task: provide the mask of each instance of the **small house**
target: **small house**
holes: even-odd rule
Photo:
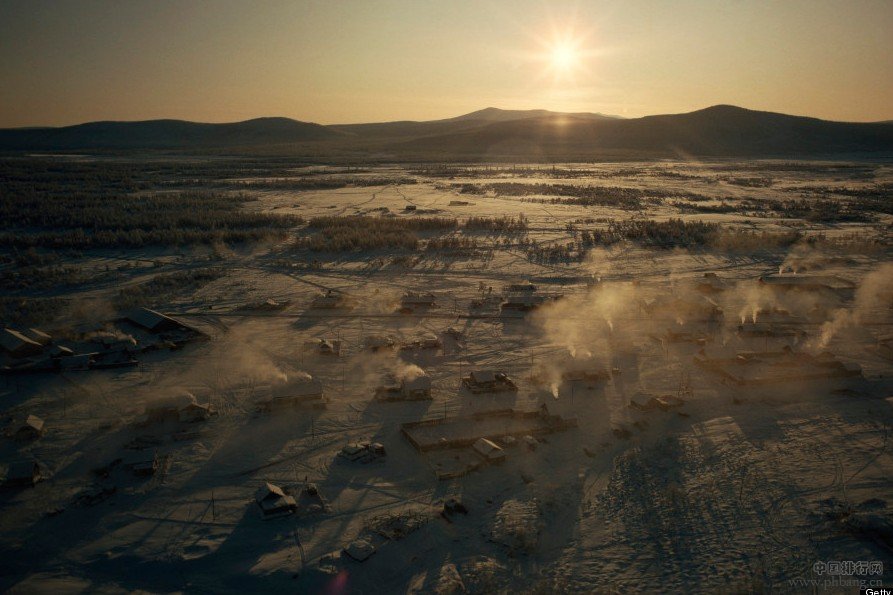
[[[194,402],[191,402],[180,409],[178,416],[180,422],[191,423],[206,421],[211,417],[216,414],[216,411],[212,408],[210,404],[202,404]]]
[[[453,327],[449,327],[443,332],[444,336],[449,337],[455,341],[460,341],[464,337],[464,333],[460,330]]]
[[[0,348],[12,357],[17,358],[28,357],[38,355],[43,351],[43,345],[26,336],[20,332],[9,328],[5,328],[0,331]]]
[[[305,343],[305,347],[317,355],[324,357],[338,357],[341,353],[341,341],[328,339],[319,339]]]
[[[31,461],[17,461],[10,464],[7,473],[5,485],[12,487],[32,487],[41,480],[41,473],[38,463]]]
[[[318,309],[335,309],[347,307],[351,305],[351,300],[343,294],[330,289],[325,294],[315,297],[311,303],[311,308]]]
[[[357,461],[367,463],[385,457],[386,453],[384,446],[376,442],[359,442],[357,443],[351,443],[345,446],[339,451],[338,456],[345,460],[353,462]]]
[[[375,395],[377,399],[387,401],[410,400],[421,400],[430,399],[431,395],[431,381],[428,375],[423,372],[412,375],[406,375],[398,379],[396,375],[389,373],[384,376],[382,385],[376,388]]]
[[[266,481],[257,491],[255,495],[256,502],[260,509],[262,518],[265,520],[289,515],[294,513],[297,509],[297,504],[294,497],[285,493],[283,489]]]
[[[70,348],[65,346],[57,345],[53,345],[49,350],[49,356],[54,359],[68,357],[74,356],[74,351]]]
[[[172,396],[154,400],[146,404],[143,415],[138,422],[141,424],[163,423],[173,421],[180,421],[182,410],[190,410],[192,406],[196,404],[195,398],[191,393],[185,392]]]
[[[706,272],[701,279],[700,279],[695,283],[695,287],[699,292],[707,294],[720,293],[726,289],[726,285],[724,281],[718,277],[716,273],[712,272]]]
[[[505,287],[505,293],[533,293],[537,291],[537,286],[529,282],[522,282],[524,283],[512,284]]]
[[[596,383],[605,382],[611,379],[611,371],[606,368],[603,362],[597,358],[590,355],[582,355],[569,357],[559,364],[563,368],[562,379],[571,382],[582,382],[591,384]]]
[[[358,562],[362,562],[366,560],[376,552],[376,548],[368,537],[361,537],[351,542],[348,546],[343,549],[344,553],[352,559]]]
[[[786,274],[774,274],[761,276],[758,281],[760,285],[781,291],[802,291],[832,293],[841,296],[851,295],[855,289],[855,283],[841,277],[830,275],[805,275],[784,273]]]
[[[146,308],[139,308],[128,313],[125,319],[129,322],[156,334],[169,331],[192,330],[188,326],[168,316],[154,310]]]
[[[434,334],[428,334],[404,343],[401,347],[402,351],[435,350],[440,349],[444,346],[443,345],[440,339]]]
[[[290,305],[290,300],[277,300],[270,298],[268,299],[242,305],[239,310],[243,311],[266,312],[271,312],[282,311]]]
[[[339,356],[341,351],[341,345],[340,341],[321,339],[317,345],[317,354],[325,356]]]
[[[433,293],[427,292],[422,293],[416,292],[406,292],[401,299],[401,307],[410,309],[432,307],[436,305],[436,297]]]
[[[339,451],[338,456],[349,461],[356,461],[366,456],[367,452],[366,445],[359,443],[352,443],[345,446]]]
[[[404,377],[401,381],[401,392],[406,399],[428,399],[431,395],[431,388],[432,384],[429,376],[425,373],[410,377]]]
[[[88,370],[93,366],[96,353],[80,353],[67,356],[62,356],[53,359],[58,369],[65,371],[84,371]]]
[[[636,401],[631,401],[630,407],[642,411],[647,411],[660,410],[666,412],[672,409],[678,408],[683,406],[685,402],[682,398],[672,395],[663,395],[659,396],[652,396],[643,404]]]
[[[530,312],[535,310],[552,301],[556,301],[561,296],[554,295],[550,296],[528,292],[520,292],[516,294],[508,296],[505,301],[500,305],[503,312]]]
[[[723,318],[723,309],[711,299],[705,296],[696,296],[693,300],[686,297],[661,296],[653,300],[642,301],[640,305],[644,311],[653,316],[659,316],[676,320],[681,319],[687,321],[717,321]]]
[[[29,328],[22,331],[22,335],[44,347],[45,347],[51,344],[53,340],[50,335],[38,329],[33,328]]]
[[[258,409],[263,412],[306,406],[316,408],[325,407],[325,402],[322,384],[306,373],[295,380],[270,387],[269,397],[258,402]]]
[[[479,370],[470,372],[470,375],[462,379],[462,385],[471,392],[475,394],[486,393],[512,392],[517,391],[517,386],[505,373],[486,370]]]
[[[375,397],[382,400],[398,400],[402,398],[402,381],[398,379],[393,373],[388,373],[383,376],[382,382],[375,390]]]
[[[19,425],[13,427],[10,433],[13,438],[20,441],[27,441],[34,440],[42,436],[45,431],[45,424],[44,420],[37,416],[33,415],[28,415],[26,419]]]
[[[89,338],[90,342],[99,346],[105,351],[126,351],[135,349],[137,345],[136,339],[130,335],[114,332],[98,332],[92,334]]]
[[[503,449],[492,441],[486,438],[480,438],[476,441],[475,441],[472,447],[476,453],[482,457],[486,461],[492,463],[498,463],[505,460],[505,453]]]
[[[159,466],[157,451],[153,449],[145,449],[128,454],[123,460],[124,466],[131,470],[135,476],[144,477],[154,475]]]
[[[365,349],[374,353],[382,351],[392,350],[395,348],[396,344],[392,337],[384,335],[372,335],[364,338],[364,347]]]

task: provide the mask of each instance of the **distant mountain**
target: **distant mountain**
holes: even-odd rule
[[[332,125],[331,128],[362,138],[372,139],[401,138],[428,136],[461,132],[477,128],[491,123],[553,117],[570,117],[596,120],[617,118],[596,113],[563,113],[540,109],[534,110],[506,110],[489,107],[484,109],[447,119],[427,121],[395,121],[391,122]]]
[[[622,119],[617,116],[611,116],[598,113],[582,112],[571,113],[557,112],[542,109],[522,110],[505,110],[491,107],[480,110],[442,121],[478,121],[495,122],[541,118],[562,116],[566,116],[583,119],[603,120],[604,119]]]
[[[650,116],[633,119],[590,118],[561,115],[496,122],[471,130],[410,140],[393,146],[394,151],[435,155],[473,157],[525,155],[558,160],[563,156],[596,157],[608,151],[632,155],[665,156],[808,156],[860,153],[893,153],[893,125],[885,123],[847,123],[750,110],[733,106],[721,105],[685,114]]]
[[[140,122],[96,122],[59,128],[0,129],[0,150],[60,150],[69,151],[158,149],[180,151],[229,151],[247,154],[272,153],[308,156],[319,159],[450,160],[522,159],[545,160],[676,157],[756,157],[893,156],[893,123],[843,123],[721,105],[688,113],[625,119],[590,113],[561,113],[544,110],[504,110],[488,108],[453,118],[421,122],[407,121],[326,126],[283,118],[263,118],[228,124],[209,124],[172,120],[156,120]]]
[[[129,122],[104,121],[57,128],[0,129],[0,149],[13,150],[81,150],[104,149],[204,149],[228,147],[250,147],[262,145],[298,143],[338,138],[343,134],[324,126],[283,118],[274,117],[255,119],[233,123],[200,123],[176,120],[156,120]]]

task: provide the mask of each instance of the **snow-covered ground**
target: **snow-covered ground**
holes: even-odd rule
[[[828,580],[812,570],[821,561],[883,561],[883,574],[861,578],[893,582],[893,363],[877,342],[893,331],[893,270],[888,249],[829,254],[804,246],[745,254],[706,249],[593,248],[580,262],[531,262],[513,234],[473,257],[418,253],[410,264],[390,262],[391,253],[318,254],[296,251],[288,240],[276,245],[237,247],[221,261],[228,273],[161,308],[213,336],[210,342],[141,355],[139,368],[1,378],[0,399],[7,419],[36,414],[46,421],[46,434],[34,441],[0,441],[0,463],[33,458],[46,477],[34,487],[0,492],[0,588],[14,592],[375,592],[691,592],[810,591],[807,580]],[[504,181],[672,188],[713,196],[786,197],[787,188],[817,184],[855,186],[890,181],[891,168],[772,172],[773,187],[746,187],[725,182],[725,176],[764,176],[757,163],[719,166],[663,164],[601,165],[584,176],[418,178],[421,183],[306,192],[262,190],[248,208],[312,216],[390,213],[397,217],[527,216],[529,238],[562,244],[574,237],[567,224],[586,218],[630,218],[628,210],[529,202],[518,197],[459,194],[447,184]],[[435,478],[437,460],[481,462],[470,448],[418,453],[401,433],[401,424],[510,408],[534,412],[544,405],[550,414],[576,419],[576,426],[541,436],[534,450],[521,441],[505,447],[506,460],[445,481]],[[828,350],[841,362],[861,365],[862,376],[737,386],[695,364],[695,356],[732,357],[743,351],[775,352],[787,347],[814,355]],[[785,265],[858,283],[854,295],[780,294],[760,287],[756,279]],[[322,382],[327,407],[258,413],[255,406],[271,386],[305,372]],[[527,280],[564,298],[525,317],[470,308],[471,301]],[[208,422],[137,427],[146,404],[186,390],[218,411]],[[300,494],[309,483],[317,487],[324,506],[263,521],[253,495],[266,481]],[[432,377],[432,400],[378,403],[373,395],[384,373],[399,373],[410,362]],[[681,214],[662,204],[640,216],[712,220],[756,230],[790,229],[791,222],[732,214]],[[800,317],[788,336],[745,337],[737,326],[776,308]],[[475,368],[506,372],[520,390],[491,396],[460,390],[460,379]],[[137,438],[160,454],[159,470],[141,479],[117,465],[104,471]],[[368,353],[363,339],[376,334],[407,342],[432,332],[443,339],[443,349]],[[612,376],[589,386],[560,378],[570,354],[590,358]],[[715,272],[725,288],[708,296],[723,313],[709,322],[677,304],[705,302],[695,284]],[[798,230],[889,234],[889,215],[871,224],[798,222]],[[351,462],[336,456],[346,444],[380,442],[388,454],[369,463]],[[395,312],[404,291],[433,291],[437,307],[407,315]],[[356,299],[351,310],[312,310],[310,301],[330,288]],[[629,406],[663,394],[682,398],[681,408],[641,410]],[[320,339],[341,341],[341,356],[319,356],[306,342]],[[283,310],[259,312],[238,307],[267,299],[290,302]],[[702,338],[701,343],[660,341],[668,330]],[[83,295],[99,303],[112,286],[94,286]],[[376,551],[363,562],[341,553],[372,548]],[[105,488],[108,492],[89,505],[80,495]],[[368,175],[410,175],[402,168],[383,169]],[[442,513],[452,498],[468,511]],[[190,265],[188,254],[160,267]],[[450,327],[463,333],[459,342],[445,334]],[[695,177],[668,179],[666,171]]]

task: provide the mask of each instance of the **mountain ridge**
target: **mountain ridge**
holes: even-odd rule
[[[722,104],[680,114],[661,114],[628,119],[587,112],[566,113],[543,110],[504,110],[490,107],[442,120],[323,125],[280,117],[265,117],[231,123],[203,123],[172,119],[88,122],[71,126],[0,129],[0,149],[9,151],[32,150],[217,150],[232,149],[238,151],[277,150],[324,156],[331,154],[382,155],[398,159],[409,155],[455,159],[510,155],[560,159],[564,156],[593,157],[614,151],[641,155],[766,156],[893,153],[893,122],[862,123],[837,122]]]

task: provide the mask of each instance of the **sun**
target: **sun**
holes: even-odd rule
[[[550,82],[553,88],[569,89],[590,78],[593,60],[600,53],[593,45],[593,36],[589,32],[569,27],[552,26],[550,35],[548,31],[537,34],[530,33],[535,45],[521,54],[525,60],[539,69],[539,78],[544,82]]]
[[[575,47],[571,44],[567,42],[554,44],[550,51],[550,62],[553,69],[559,73],[566,73],[572,71],[579,62],[579,56]]]

